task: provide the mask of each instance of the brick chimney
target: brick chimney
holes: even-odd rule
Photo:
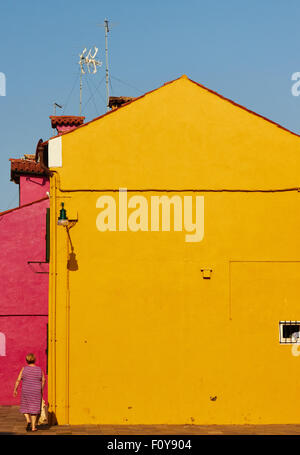
[[[79,116],[69,116],[65,115],[63,116],[50,116],[52,128],[56,128],[58,135],[60,135],[63,133],[74,130],[75,129],[79,126],[83,124],[84,122],[85,117]]]
[[[129,102],[135,99],[136,98],[130,97],[122,97],[124,96],[116,97],[110,96],[109,99],[109,106],[112,110],[118,108],[124,104]]]

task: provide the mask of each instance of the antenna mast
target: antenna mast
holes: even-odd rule
[[[81,70],[80,75],[80,103],[79,112],[79,116],[81,116],[82,110],[82,76],[83,72]]]
[[[104,20],[105,34],[105,45],[106,63],[106,85],[107,103],[107,111],[109,108],[109,75],[108,56],[108,31],[109,33],[108,20],[106,19]]]

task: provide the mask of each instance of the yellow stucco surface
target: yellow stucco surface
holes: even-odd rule
[[[299,137],[223,99],[183,77],[89,124],[62,136],[62,168],[56,168],[51,181],[51,236],[49,318],[49,404],[59,423],[142,424],[185,424],[300,423],[296,402],[300,384],[300,357],[292,356],[292,346],[279,344],[279,320],[300,320],[299,293],[300,270],[299,191],[285,191],[299,186],[300,156]],[[127,197],[145,196],[149,207],[153,196],[204,196],[204,239],[199,242],[185,242],[185,232],[164,231],[99,231],[95,222],[101,210],[96,207],[99,196],[113,196],[118,210],[118,188],[128,188]],[[62,201],[70,218],[76,219],[68,229],[56,223]],[[211,270],[209,279],[204,279],[202,269]]]

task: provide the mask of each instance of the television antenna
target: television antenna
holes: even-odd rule
[[[98,60],[95,59],[96,56],[98,52],[98,48],[94,45],[94,53],[92,56],[92,48],[91,48],[86,55],[87,49],[88,48],[84,48],[83,52],[78,56],[80,57],[79,62],[78,62],[81,68],[80,75],[80,110],[79,115],[81,115],[82,107],[82,75],[86,73],[84,69],[87,68],[88,72],[94,74],[97,72],[97,68],[98,66],[102,66],[102,62]]]
[[[61,110],[63,107],[64,106],[57,104],[59,103],[54,102],[56,103],[53,103],[54,109],[54,115],[56,115],[56,107],[60,108]]]
[[[109,109],[109,72],[108,53],[108,34],[110,30],[109,27],[109,23],[108,19],[104,19],[104,24],[97,24],[105,28],[105,50],[106,70],[106,87],[107,105],[107,112]],[[113,23],[112,27],[114,25]]]

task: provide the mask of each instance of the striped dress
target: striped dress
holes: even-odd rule
[[[42,373],[42,369],[37,366],[25,366],[23,370],[22,377],[22,386],[21,399],[20,412],[24,414],[39,414],[41,409],[42,390],[41,389]]]

